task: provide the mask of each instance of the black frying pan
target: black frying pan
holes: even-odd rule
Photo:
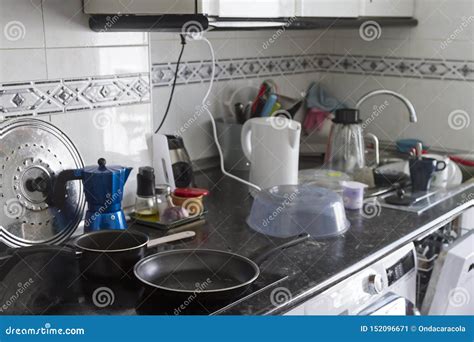
[[[138,280],[144,284],[146,291],[144,300],[148,301],[147,306],[154,303],[156,308],[165,303],[179,306],[192,301],[205,306],[218,302],[236,298],[240,295],[257,279],[260,274],[259,264],[263,263],[271,254],[303,242],[309,238],[309,234],[304,234],[290,241],[270,250],[256,258],[253,261],[240,255],[223,251],[202,249],[198,250],[192,250],[188,249],[168,251],[152,255],[139,261],[134,268],[134,273]]]

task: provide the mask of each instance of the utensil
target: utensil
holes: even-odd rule
[[[152,240],[146,235],[138,232],[124,231],[100,231],[83,235],[74,240],[72,245],[81,252],[80,265],[81,271],[87,276],[106,279],[120,279],[126,277],[130,277],[132,269],[137,262],[145,256],[147,250],[158,246],[164,244],[185,239],[193,238],[196,234],[194,231],[187,231],[178,233]]]
[[[194,299],[189,305],[208,306],[224,300],[235,299],[245,291],[260,275],[260,270],[259,266],[273,254],[301,243],[309,239],[309,234],[304,234],[272,249],[262,252],[253,261],[246,257],[230,252],[216,250],[198,249],[188,249],[167,251],[152,255],[139,261],[134,268],[134,273],[137,279],[144,285],[145,289],[142,302],[148,302],[144,305],[157,308],[166,303],[173,307],[180,307],[192,295]]]
[[[256,117],[260,116],[261,110],[263,109],[264,103],[264,97],[270,90],[271,92],[271,87],[265,82],[263,82],[260,87],[257,95],[253,102],[251,109],[251,117]]]
[[[75,259],[79,259],[80,270],[83,275],[105,280],[129,278],[131,276],[134,265],[145,256],[147,250],[158,246],[164,244],[194,237],[197,234],[193,231],[186,231],[151,240],[143,233],[137,232],[114,230],[108,231],[100,231],[88,233],[81,236],[72,241],[67,246],[58,246],[40,245],[9,250],[0,257],[0,263],[2,274],[7,274],[18,261],[18,259],[22,260],[38,254],[47,254],[52,256],[49,261],[50,262],[57,257],[65,258],[73,255]]]
[[[272,112],[272,110],[276,103],[278,98],[277,97],[275,94],[271,94],[273,95],[270,95],[265,103],[265,104],[261,113],[260,114],[261,117],[269,117]]]
[[[290,108],[287,111],[288,113],[291,117],[293,119],[295,118],[296,114],[300,109],[302,106],[304,102],[304,100],[301,100],[296,103]]]
[[[86,232],[107,229],[126,229],[127,225],[124,213],[121,207],[125,184],[133,168],[120,166],[107,166],[104,158],[98,159],[98,166],[90,166],[79,169],[73,169],[65,170],[59,173],[54,182],[54,187],[52,197],[52,204],[61,209],[65,209],[65,198],[67,198],[67,184],[74,180],[82,180],[85,195],[88,206],[85,218],[84,229]]]
[[[250,171],[250,182],[257,185],[262,188],[269,188],[276,185],[291,184],[298,184],[298,178],[299,152],[300,145],[301,123],[282,117],[269,117],[267,118],[256,118],[248,120],[243,126],[241,137],[242,148],[245,155],[251,164]],[[256,192],[251,188],[251,195]]]
[[[85,197],[82,184],[78,182],[70,183],[66,191],[67,197],[62,198],[61,209],[50,202],[54,180],[59,173],[65,169],[79,169],[84,166],[80,153],[69,138],[64,133],[54,126],[42,120],[32,119],[5,120],[0,126],[0,241],[11,247],[21,247],[42,244],[60,244],[67,240],[74,232],[83,218],[85,206]]]

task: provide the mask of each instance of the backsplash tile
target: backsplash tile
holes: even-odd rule
[[[428,79],[463,81],[474,81],[474,60],[451,60],[427,58],[390,57],[332,54],[314,54],[310,55],[303,55],[230,59],[221,59],[216,62],[216,80],[221,81],[298,74],[312,72],[345,73],[349,74],[389,76]],[[210,82],[212,61],[207,60],[201,61],[190,61],[182,63],[178,72],[177,84],[188,84]],[[175,74],[176,63],[158,63],[152,65],[152,82],[154,87],[167,86],[172,85]]]
[[[26,81],[47,79],[46,59],[44,49],[0,49],[0,65],[4,65],[9,66],[0,68],[0,83],[5,82],[11,82]]]
[[[15,49],[42,48],[45,46],[43,25],[42,8],[42,0],[2,0],[0,3],[0,49]]]
[[[60,113],[106,107],[145,103],[150,101],[149,73],[142,74],[120,75],[114,75],[107,77],[96,77],[64,79],[0,84],[0,116],[11,117]]]
[[[48,0],[43,2],[45,39],[47,47],[82,47],[103,46],[144,45],[148,44],[148,34],[144,32],[127,32],[117,33],[105,32],[106,28],[100,33],[88,29],[89,16],[83,14],[82,1],[72,0]],[[111,21],[120,20],[120,16],[111,16]]]
[[[103,76],[115,74],[125,74],[149,72],[148,46],[120,46],[116,47],[103,47],[46,49],[47,61],[48,77],[53,79],[57,78],[72,77],[95,76]]]
[[[134,167],[126,183],[123,204],[124,208],[134,206],[136,189],[136,176],[139,166],[152,165],[152,150],[150,145],[151,127],[150,104],[134,104],[136,105],[123,106],[73,112],[63,115],[52,115],[49,121],[64,132],[74,143],[83,157],[85,165],[97,165],[98,158],[105,158],[109,165],[113,164]]]

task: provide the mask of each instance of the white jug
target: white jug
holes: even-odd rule
[[[241,139],[243,152],[250,162],[250,182],[264,189],[279,185],[294,185],[298,184],[299,151],[300,147],[301,124],[297,122],[284,117],[267,117],[265,118],[254,118],[245,122],[242,129]],[[256,190],[251,189],[251,193],[254,194]]]

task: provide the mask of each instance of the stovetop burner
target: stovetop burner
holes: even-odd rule
[[[204,305],[199,302],[199,297],[191,295],[183,302],[178,303],[163,299],[158,308],[156,301],[147,301],[150,296],[136,278],[124,279],[115,281],[86,278],[80,274],[78,262],[73,253],[65,251],[52,256],[50,251],[40,251],[36,253],[23,256],[15,256],[2,264],[0,259],[0,303],[4,303],[0,308],[0,315],[175,315],[209,315],[219,311],[255,294],[281,280],[281,276],[265,273],[261,276],[235,299],[222,301]]]

